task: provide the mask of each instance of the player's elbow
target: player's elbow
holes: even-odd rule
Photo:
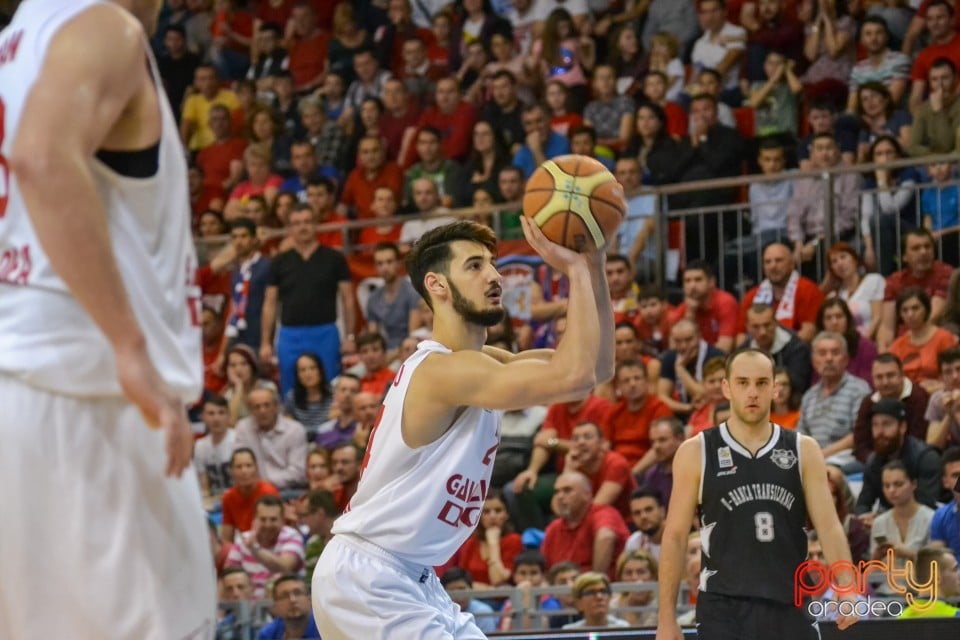
[[[593,390],[597,383],[597,378],[596,373],[592,370],[585,370],[583,371],[571,372],[562,378],[561,389],[564,395],[570,395],[580,397],[586,397]]]

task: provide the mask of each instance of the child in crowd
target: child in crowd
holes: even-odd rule
[[[507,600],[501,611],[503,615],[499,627],[499,631],[508,631],[514,629],[541,629],[549,626],[549,619],[545,618],[536,624],[530,613],[537,610],[544,611],[556,611],[562,609],[563,605],[553,596],[541,595],[535,603],[530,589],[545,586],[545,560],[542,554],[536,550],[526,550],[516,555],[514,561],[513,582],[522,592],[523,615],[518,624],[514,625],[512,614],[512,600]]]
[[[685,69],[679,57],[680,42],[673,33],[661,32],[653,36],[651,41],[650,64],[650,71],[657,71],[663,73],[667,79],[667,87],[665,95],[667,101],[676,102],[683,92],[685,77]]]
[[[448,12],[440,11],[432,18],[432,30],[434,37],[433,42],[429,43],[427,54],[430,64],[446,73],[449,72],[449,64],[451,36],[451,20]]]
[[[569,112],[569,88],[558,80],[552,80],[546,84],[545,95],[545,100],[551,119],[551,129],[560,135],[567,137],[572,130],[583,124],[582,114]]]
[[[953,163],[931,163],[926,168],[934,185],[923,189],[921,195],[921,211],[923,226],[932,231],[934,238],[938,240],[942,249],[941,259],[948,264],[957,265],[960,258],[960,240],[958,210],[960,203],[955,167]]]
[[[766,81],[750,83],[745,79],[741,79],[741,89],[747,97],[743,105],[751,107],[755,110],[755,132],[757,136],[784,135],[796,136],[798,123],[799,97],[804,87],[794,72],[794,62],[785,58],[780,52],[771,51],[767,54],[763,67]]]
[[[638,295],[639,313],[639,320],[635,324],[641,344],[641,352],[645,355],[656,357],[669,348],[668,342],[670,325],[668,318],[670,307],[663,291],[654,285],[648,285],[640,288]]]

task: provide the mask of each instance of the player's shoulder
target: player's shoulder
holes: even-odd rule
[[[706,445],[704,431],[685,440],[678,448],[675,454],[674,461],[675,468],[680,469],[695,469],[699,471],[702,453]]]

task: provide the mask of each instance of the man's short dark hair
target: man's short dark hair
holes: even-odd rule
[[[597,138],[596,129],[589,125],[579,125],[571,130],[569,136],[570,140],[579,135],[588,135],[595,145],[596,144]]]
[[[684,273],[691,271],[702,271],[708,279],[714,277],[714,271],[712,266],[706,261],[697,259],[689,262],[684,270]]]
[[[252,237],[256,237],[257,233],[256,223],[250,217],[240,217],[230,222],[230,230],[232,231],[236,229],[245,229]]]
[[[941,6],[945,8],[950,16],[954,15],[955,11],[954,7],[950,3],[945,0],[932,0],[927,6],[927,12],[934,7]]]
[[[650,426],[651,430],[656,424],[665,424],[670,427],[671,432],[674,438],[683,438],[685,435],[685,427],[682,421],[674,416],[658,417],[651,421]]]
[[[343,442],[335,446],[330,450],[332,456],[336,452],[342,449],[348,449],[352,450],[355,456],[356,461],[360,461],[362,457],[361,453],[361,449],[352,442]]]
[[[811,138],[811,145],[815,142],[820,139],[828,139],[835,144],[837,143],[834,133],[830,132],[821,132],[814,134]]]
[[[493,74],[492,79],[493,81],[504,78],[509,81],[511,85],[516,85],[517,81],[516,76],[510,71],[506,69],[501,69]]]
[[[888,22],[881,15],[868,15],[862,20],[860,28],[861,32],[864,26],[868,24],[875,24],[881,26],[888,38],[890,34]]]
[[[328,193],[332,194],[336,193],[337,187],[333,180],[324,176],[313,176],[307,180],[307,187],[323,187]]]
[[[457,241],[475,242],[485,247],[495,256],[497,252],[497,237],[489,227],[470,221],[462,220],[428,231],[413,245],[406,259],[406,268],[414,287],[432,310],[433,302],[425,286],[424,279],[427,274],[432,271],[448,275],[452,254],[451,244]]]
[[[329,517],[336,517],[340,512],[333,495],[328,491],[320,489],[321,490],[312,490],[306,493],[302,498],[307,506],[307,513],[312,514],[322,511]]]
[[[392,242],[385,242],[379,242],[375,245],[373,250],[374,254],[383,251],[392,251],[397,259],[401,258],[401,254],[397,244]]]
[[[944,470],[946,467],[946,465],[956,462],[960,461],[960,446],[955,446],[949,448],[945,450],[942,456],[941,460]]]
[[[542,553],[535,549],[527,549],[515,555],[513,564],[515,569],[521,565],[533,565],[538,567],[542,573],[546,570],[546,562]]]
[[[283,33],[283,29],[278,23],[270,21],[272,22],[265,22],[260,25],[259,31],[264,32],[270,32],[274,33],[278,37],[282,37]]]
[[[442,134],[440,130],[435,127],[431,125],[425,125],[420,127],[417,133],[417,139],[421,134],[426,133],[432,135],[439,141],[442,140]]]
[[[703,101],[709,101],[716,108],[718,104],[718,101],[716,97],[711,94],[702,92],[696,94],[691,97],[691,106],[694,102]]]
[[[615,332],[621,329],[626,329],[630,330],[634,337],[639,338],[639,332],[636,326],[632,323],[626,320],[623,320],[615,324]]]
[[[645,379],[648,379],[648,374],[645,366],[641,360],[634,358],[628,358],[623,360],[616,365],[616,377],[618,377],[621,371],[628,368],[636,368],[641,370]]]
[[[650,299],[657,299],[662,301],[666,301],[666,295],[663,289],[653,284],[647,284],[640,287],[637,297],[638,302]]]
[[[649,487],[643,486],[633,491],[630,495],[629,501],[645,498],[651,498],[661,507],[665,506],[664,503],[663,497],[660,491]]]
[[[952,74],[956,75],[957,71],[956,64],[950,59],[946,57],[937,57],[932,63],[929,69],[931,70],[937,68],[949,68]],[[929,6],[928,9],[929,12]]]
[[[186,30],[182,24],[175,23],[169,25],[165,28],[164,33],[165,34],[172,32],[178,33],[181,37],[186,38]]]
[[[908,238],[913,237],[924,238],[929,241],[932,246],[936,247],[936,242],[930,230],[924,227],[914,227],[904,231],[901,243],[901,252],[906,253],[907,242]]]
[[[383,351],[386,351],[387,347],[385,338],[380,333],[374,332],[362,332],[356,339],[356,346],[358,350],[365,346],[372,345],[379,345]]]
[[[833,114],[837,113],[838,110],[836,105],[831,98],[823,97],[818,97],[811,101],[808,111],[820,110],[823,111],[828,111]]]
[[[229,404],[226,398],[219,394],[212,394],[205,397],[202,404],[204,408],[209,404],[221,408],[228,409]]]
[[[946,365],[955,363],[960,361],[960,347],[955,346],[942,351],[937,355],[938,368],[941,369]]]
[[[249,580],[251,580],[250,575],[246,570],[241,567],[235,566],[230,567],[225,567],[221,573],[221,579],[226,577],[230,575],[238,574],[242,574]]]
[[[282,584],[289,582],[295,582],[304,587],[305,589],[307,586],[305,580],[299,575],[292,573],[284,573],[274,580],[271,589],[271,595],[275,596],[277,588]]]
[[[446,570],[440,580],[442,586],[446,587],[453,582],[462,581],[466,582],[468,588],[473,587],[473,581],[472,577],[468,571],[459,567],[452,567]]]
[[[626,255],[617,253],[608,253],[606,257],[607,261],[607,264],[614,263],[621,263],[625,265],[628,270],[633,271],[633,266],[629,259]]]
[[[895,364],[900,372],[903,373],[903,367],[902,362],[899,357],[894,354],[887,352],[880,354],[874,359],[874,364]]]
[[[272,495],[264,495],[257,499],[254,506],[254,514],[262,506],[264,506],[283,509],[283,502],[278,496]]]

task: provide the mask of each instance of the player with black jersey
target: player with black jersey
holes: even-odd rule
[[[728,356],[723,391],[731,406],[730,420],[683,443],[674,459],[674,485],[661,550],[658,640],[679,640],[683,637],[676,620],[677,591],[683,570],[686,542],[695,513],[699,508],[702,567],[696,613],[699,638],[711,640],[749,640],[770,636],[782,640],[812,640],[820,637],[816,623],[793,604],[794,571],[806,559],[807,539],[804,529],[808,516],[819,534],[828,563],[850,559],[848,544],[831,500],[823,457],[815,440],[770,423],[770,403],[775,390],[773,360],[762,351],[749,349]],[[837,624],[842,630],[857,621],[855,617],[840,617]]]

